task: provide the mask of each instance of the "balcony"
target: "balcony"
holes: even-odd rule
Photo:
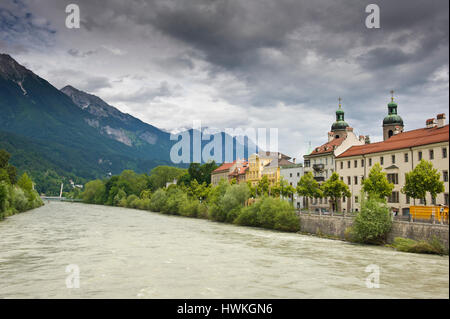
[[[323,164],[313,164],[313,170],[317,173],[322,173],[324,171],[325,165]]]

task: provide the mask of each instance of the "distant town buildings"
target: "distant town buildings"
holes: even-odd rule
[[[446,117],[444,113],[438,114],[436,118],[432,118],[425,121],[425,127],[409,131],[404,131],[404,121],[398,113],[398,106],[391,91],[392,96],[388,108],[388,113],[382,120],[383,142],[371,143],[368,136],[356,135],[345,119],[340,97],[335,121],[332,125],[327,137],[327,142],[314,148],[304,156],[304,163],[295,164],[295,159],[278,152],[261,152],[250,155],[248,160],[239,160],[232,163],[224,163],[211,174],[211,183],[216,186],[222,178],[229,180],[236,179],[237,182],[250,182],[253,186],[257,185],[263,176],[267,176],[271,186],[277,183],[282,178],[295,188],[303,175],[310,171],[318,182],[322,183],[330,177],[333,172],[337,172],[342,180],[349,186],[352,196],[348,198],[342,198],[338,204],[337,211],[360,211],[362,180],[367,178],[371,168],[377,163],[381,165],[389,181],[396,186],[388,200],[388,204],[391,210],[403,215],[409,214],[409,205],[423,205],[422,200],[409,198],[400,191],[405,183],[405,174],[410,171],[423,159],[431,161],[433,165],[440,173],[445,189],[444,193],[438,195],[434,202],[431,198],[426,198],[428,204],[449,206],[449,162],[448,158],[449,146],[449,126],[446,122]],[[309,208],[313,210],[322,209],[328,210],[332,207],[328,198],[314,198],[309,204]],[[306,198],[292,197],[295,207],[299,209],[306,206]]]

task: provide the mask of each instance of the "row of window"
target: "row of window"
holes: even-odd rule
[[[396,185],[399,184],[399,180],[398,173],[390,173],[386,175],[388,181],[391,183]],[[445,171],[442,171],[442,179],[444,182],[448,182],[449,180],[449,175],[447,170],[443,170]],[[358,176],[353,176],[353,183],[354,185],[358,185]],[[351,176],[347,176],[347,184],[350,185],[352,184],[352,178]],[[364,176],[361,176],[361,181],[363,181],[364,180]],[[341,177],[341,180],[344,181],[344,177]]]
[[[429,160],[434,160],[435,158],[435,154],[433,149],[430,149],[428,153],[429,153]],[[446,147],[442,148],[442,157],[444,160],[448,156]],[[404,161],[405,163],[409,162],[409,153],[404,153]],[[418,155],[418,159],[419,161],[423,159],[423,152],[419,150]],[[394,164],[396,163],[396,155],[391,155],[391,163]],[[380,164],[384,166],[384,156],[380,156]],[[364,167],[365,163],[365,159],[361,159],[360,162],[361,167]],[[358,160],[354,160],[353,163],[354,161],[353,167],[356,168],[358,167]],[[372,167],[372,158],[368,158],[368,165]],[[347,168],[351,168],[351,161],[347,161]],[[344,163],[342,160],[340,163],[340,168],[343,169],[344,167]]]

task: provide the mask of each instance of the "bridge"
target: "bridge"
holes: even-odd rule
[[[82,202],[82,199],[75,199],[63,197],[57,196],[41,196],[41,199],[44,201],[57,201],[74,202]]]

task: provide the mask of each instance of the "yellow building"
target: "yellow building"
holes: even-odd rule
[[[248,164],[248,168],[246,172],[246,180],[251,182],[252,186],[256,186],[263,176],[267,176],[269,181],[270,185],[277,183],[280,179],[280,165],[294,164],[289,161],[290,157],[279,152],[259,152],[249,156]]]

